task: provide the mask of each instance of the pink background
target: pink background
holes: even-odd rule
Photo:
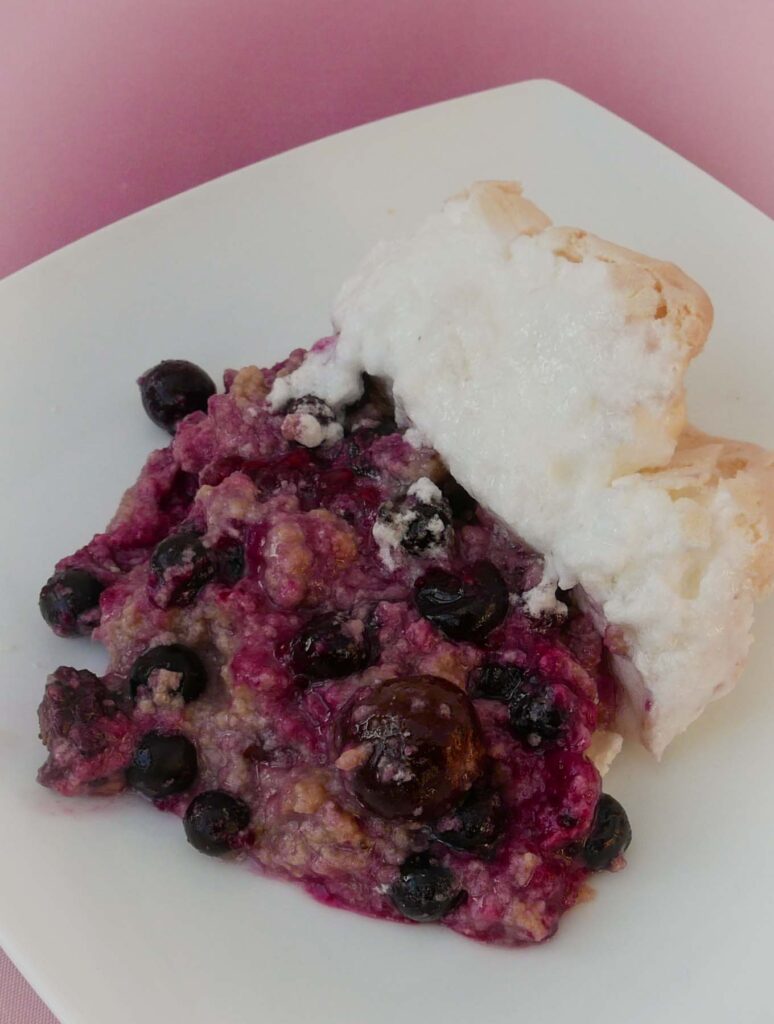
[[[215,0],[0,0],[0,277],[101,226],[218,175],[326,134],[421,105],[525,78],[550,77],[575,88],[659,138],[771,215],[774,210],[774,0]],[[0,1021],[4,1024],[50,1024],[54,1020],[0,952]]]
[[[774,0],[224,0],[2,0],[0,7],[0,277],[96,228],[215,176],[331,132],[434,101],[530,77],[550,77],[570,85],[645,129],[714,175],[770,214],[774,214],[774,62]]]

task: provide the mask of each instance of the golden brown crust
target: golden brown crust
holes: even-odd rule
[[[727,657],[719,683],[704,698],[697,680],[664,679],[663,667],[655,666],[653,678],[643,680],[635,666],[637,646],[616,657],[616,671],[635,708],[638,730],[644,743],[659,756],[668,742],[698,714],[706,702],[729,690],[741,670],[747,649],[753,597],[759,598],[774,587],[774,454],[754,445],[706,435],[686,424],[682,375],[690,361],[702,350],[713,322],[712,304],[703,289],[674,264],[656,260],[574,228],[552,226],[545,214],[522,196],[520,186],[514,183],[478,182],[466,193],[507,246],[524,234],[532,237],[534,244],[569,262],[582,263],[594,260],[609,264],[613,283],[625,298],[628,318],[649,322],[648,345],[667,347],[676,369],[673,398],[668,408],[658,410],[660,432],[668,442],[650,469],[642,469],[641,452],[623,453],[616,475],[639,474],[679,501],[688,497],[682,527],[687,551],[691,549],[691,529],[696,529],[695,551],[704,550],[708,520],[716,523],[729,552],[730,586],[736,596],[727,610],[735,622],[728,624],[730,646],[738,646],[739,658]],[[605,767],[617,751],[618,738],[605,733],[596,740],[599,765]],[[653,433],[645,422],[638,424],[643,434]],[[644,407],[637,411],[646,421],[650,413]],[[708,550],[707,559],[715,558],[715,551]]]
[[[655,335],[668,338],[671,344],[676,344],[680,371],[684,372],[690,362],[703,348],[713,323],[713,307],[705,291],[676,265],[655,259],[607,241],[578,228],[553,226],[547,215],[522,195],[522,186],[518,182],[482,181],[474,184],[460,196],[473,203],[506,246],[522,235],[533,236],[539,244],[563,259],[578,263],[596,259],[611,266],[614,283],[626,297],[630,319],[651,320],[658,329]],[[660,419],[662,431],[676,443],[685,426],[684,390],[681,385],[676,390],[673,402]],[[633,451],[630,466],[627,453],[623,452],[618,470],[622,474],[637,468],[636,462],[639,452]],[[643,408],[640,415],[646,420],[649,413]]]
[[[754,444],[709,435],[689,425],[680,435],[675,453],[669,465],[654,474],[671,490],[686,493],[715,489],[722,484],[731,492],[739,512],[735,527],[746,532],[754,558],[748,569],[756,597],[762,597],[774,588],[774,453]]]
[[[556,253],[578,261],[591,258],[611,264],[615,269],[615,281],[628,293],[632,316],[662,320],[669,324],[684,347],[686,362],[698,355],[705,343],[713,322],[713,310],[711,302],[705,291],[676,265],[655,259],[599,238],[579,229],[556,227],[546,232]]]
[[[713,322],[713,308],[708,295],[697,283],[674,264],[658,260],[610,242],[577,228],[553,226],[549,217],[522,194],[522,187],[518,182],[496,181],[482,181],[473,184],[463,195],[470,197],[491,224],[501,233],[511,236],[543,234],[546,245],[556,254],[574,262],[595,259],[614,265],[617,279],[630,296],[632,316],[665,319],[671,324],[681,340],[688,360],[698,355],[705,343]]]
[[[469,200],[501,237],[505,244],[522,235],[536,235],[552,225],[549,217],[534,204],[523,196],[522,187],[518,182],[498,181],[483,181],[475,183],[468,189],[453,198]]]

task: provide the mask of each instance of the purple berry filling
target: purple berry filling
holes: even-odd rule
[[[318,447],[304,447],[265,402],[274,377],[299,365],[302,351],[270,370],[227,371],[225,392],[181,420],[168,447],[152,453],[106,531],[56,566],[57,573],[78,570],[97,582],[83,601],[87,619],[69,596],[59,632],[92,631],[111,659],[106,678],[64,667],[51,676],[40,709],[41,738],[50,752],[39,782],[66,795],[135,789],[184,819],[188,841],[207,854],[246,857],[264,873],[295,881],[325,903],[392,920],[437,921],[469,937],[511,945],[543,941],[554,933],[562,913],[579,900],[591,868],[618,867],[630,834],[621,805],[600,802],[600,777],[586,753],[593,732],[612,720],[614,691],[599,634],[572,601],[567,616],[534,620],[519,597],[542,578],[542,560],[494,520],[449,475],[435,451],[410,445],[394,422],[389,403],[375,381],[342,419],[343,436],[328,434]],[[404,539],[387,559],[372,535],[373,525],[406,508]],[[437,509],[406,496],[410,485],[424,476],[438,484],[444,496]],[[330,427],[332,411],[309,398],[301,411]]]

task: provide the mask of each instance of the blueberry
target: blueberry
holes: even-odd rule
[[[335,414],[329,405],[322,398],[309,394],[292,400],[282,410],[283,415],[303,414],[312,416],[322,425],[327,425],[335,421]]]
[[[479,561],[463,574],[457,574],[438,568],[431,569],[416,581],[415,588],[415,601],[418,611],[450,639],[460,641],[482,642],[491,630],[502,622],[508,610],[508,594],[505,581],[494,565],[485,561]]]
[[[344,713],[340,739],[341,755],[337,763],[349,777],[352,790],[362,804],[377,815],[387,819],[406,817],[418,820],[435,819],[457,804],[482,772],[484,751],[480,727],[472,703],[460,689],[446,680],[430,675],[387,680],[362,693]]]
[[[438,921],[463,902],[467,894],[459,886],[450,870],[425,854],[411,855],[400,867],[398,877],[390,888],[389,895],[396,909],[405,917],[413,921],[422,923]]]
[[[40,591],[39,606],[43,618],[56,634],[63,637],[88,634],[99,622],[99,597],[105,586],[94,576],[84,569],[70,568],[53,574]]]
[[[330,445],[340,440],[343,430],[332,409],[324,400],[312,395],[305,395],[292,401],[285,407],[281,430],[283,437],[287,440],[311,449]]]
[[[184,819],[184,828],[189,843],[200,852],[210,855],[220,855],[236,848],[240,844],[241,834],[249,827],[251,815],[250,809],[244,801],[220,790],[209,790],[201,793],[192,800],[186,811]]]
[[[470,790],[459,805],[434,824],[432,831],[435,839],[456,851],[475,853],[485,855],[492,852],[501,838],[505,829],[506,819],[502,798],[496,790],[477,786]]]
[[[537,747],[557,740],[564,730],[566,719],[566,713],[558,704],[551,688],[535,676],[523,678],[513,689],[508,699],[509,721],[511,731],[530,746]]]
[[[440,488],[451,509],[454,519],[464,523],[472,522],[476,517],[478,503],[456,480],[453,476],[449,475],[440,483]]]
[[[324,679],[341,678],[363,670],[371,662],[373,654],[373,644],[364,625],[358,620],[348,621],[345,616],[334,613],[326,613],[310,620],[297,632],[290,645],[290,664],[295,674],[315,681]]]
[[[438,504],[417,503],[409,510],[412,514],[405,528],[401,541],[401,546],[410,553],[416,555],[422,555],[430,549],[438,547],[444,543],[451,520],[450,512],[444,505]]]
[[[165,797],[188,789],[196,778],[198,766],[196,750],[191,741],[181,734],[167,735],[153,731],[143,736],[135,751],[132,763],[127,772],[127,781],[130,787],[151,798]]]
[[[206,670],[200,658],[192,649],[180,644],[169,644],[150,648],[137,658],[130,671],[130,686],[132,697],[136,698],[139,687],[149,685],[152,673],[163,669],[178,676],[178,681],[171,693],[181,695],[186,704],[198,697],[205,691],[207,679]]]
[[[626,812],[619,802],[607,794],[601,794],[597,805],[590,833],[583,846],[580,855],[582,861],[590,869],[596,871],[609,868],[618,857],[624,853],[631,843],[632,831]]]
[[[186,606],[193,601],[201,588],[213,578],[215,570],[213,559],[194,531],[185,531],[169,536],[160,542],[153,551],[150,561],[150,588],[154,602],[161,608]]]
[[[151,420],[158,426],[173,434],[177,425],[185,416],[195,411],[206,411],[209,398],[216,393],[215,384],[206,372],[194,364],[184,360],[164,360],[144,373],[138,380],[143,407]]]
[[[467,685],[468,694],[474,698],[483,698],[507,702],[514,691],[524,680],[524,672],[516,666],[493,663],[485,663],[469,674]]]

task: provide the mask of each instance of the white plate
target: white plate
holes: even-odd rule
[[[771,389],[774,372],[774,225],[767,218],[664,147],[576,94],[548,82],[530,82],[454,101],[357,129],[248,168],[157,206],[60,251],[0,284],[0,336],[4,351],[0,512],[4,542],[0,643],[0,940],[65,1024],[242,1024],[249,1021],[372,1024],[430,1020],[451,1024],[574,1020],[608,1024],[771,1021],[771,922],[774,910],[772,607],[758,615],[758,642],[741,688],[709,711],[658,767],[637,750],[622,756],[607,784],[629,809],[636,835],[626,873],[599,878],[597,900],[568,914],[557,938],[544,947],[513,952],[477,945],[438,928],[405,928],[323,908],[289,885],[260,880],[243,869],[199,856],[184,842],[179,822],[130,797],[107,802],[59,800],[33,782],[43,752],[36,739],[35,711],[47,671],[61,662],[99,668],[103,659],[84,642],[53,639],[36,613],[37,590],[55,561],[103,525],[159,435],[141,411],[133,379],[161,357],[188,356],[212,370],[276,358],[326,332],[328,303],[338,284],[376,238],[407,228],[476,177],[519,177],[535,200],[561,222],[577,223],[637,249],[676,260],[708,288],[718,311],[712,343],[692,375],[691,410],[701,427],[774,442]]]

